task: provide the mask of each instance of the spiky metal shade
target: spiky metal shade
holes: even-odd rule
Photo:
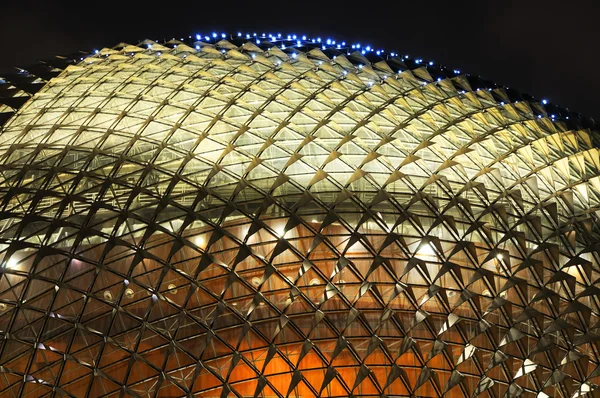
[[[309,45],[231,40],[209,42],[120,45],[81,60],[50,80],[22,106],[4,110],[13,114],[0,131],[0,331],[0,393],[3,397],[32,396],[115,397],[307,397],[322,396],[469,397],[473,396],[574,397],[594,394],[598,379],[598,207],[600,203],[600,157],[595,144],[596,131],[558,107],[553,117],[540,102],[463,74],[391,56],[384,58]]]

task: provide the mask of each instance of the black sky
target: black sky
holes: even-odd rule
[[[236,2],[223,0],[186,2],[173,0],[147,1],[135,5],[123,2],[82,0],[72,3],[13,1],[0,3],[0,71],[15,66],[25,67],[35,61],[55,55],[115,45],[122,41],[134,43],[146,38],[157,39],[180,37],[217,30],[229,32],[246,31],[306,34],[368,44],[444,64],[542,98],[600,120],[600,1],[562,0],[481,1],[363,0],[326,2],[270,0]]]

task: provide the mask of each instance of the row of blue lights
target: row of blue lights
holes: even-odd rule
[[[237,38],[244,38],[249,40],[253,39],[257,44],[261,44],[261,39],[273,42],[282,41],[296,41],[295,45],[300,46],[304,43],[313,44],[320,44],[322,49],[351,49],[359,51],[364,55],[368,53],[374,53],[378,55],[388,54],[393,57],[400,55],[394,52],[387,53],[382,49],[376,49],[369,45],[362,47],[360,43],[352,44],[348,44],[344,41],[340,42],[330,38],[322,39],[321,37],[313,38],[309,38],[305,35],[288,34],[288,35],[265,33],[260,34],[254,33],[245,33],[237,32]],[[209,41],[217,39],[225,39],[230,36],[225,33],[221,33],[213,32],[206,35],[196,34],[196,40],[200,40]],[[285,49],[286,45],[282,43],[282,48]],[[409,59],[408,55],[403,58]]]
[[[267,33],[258,34],[256,33],[247,33],[237,32],[237,38],[254,39],[258,45],[261,43],[261,39],[267,39],[272,42],[281,41],[296,41],[295,45],[300,46],[304,43],[315,44],[320,44],[323,50],[328,48],[341,50],[344,49],[351,49],[357,51],[364,55],[368,53],[374,53],[379,56],[386,54],[392,57],[400,57],[400,54],[396,52],[387,52],[382,49],[376,49],[370,45],[363,46],[361,43],[347,44],[344,40],[340,43],[330,38],[322,39],[321,37],[313,38],[308,38],[307,35],[287,34],[287,35]],[[216,39],[227,39],[229,34],[213,32],[209,35],[196,34],[196,39],[209,41]],[[425,64],[422,58],[418,58],[414,60],[415,64]],[[425,63],[429,66],[435,66],[434,60]],[[544,106],[548,104],[548,99],[542,99],[541,102]],[[457,75],[462,73],[457,69],[453,69],[452,72]],[[409,55],[403,55],[402,59],[410,59]],[[281,44],[282,49],[286,48],[286,44]],[[198,44],[195,48],[199,49]],[[291,56],[296,57],[295,53]]]
[[[351,50],[358,51],[365,56],[368,53],[374,53],[379,56],[401,57],[403,59],[410,59],[409,55],[401,55],[395,52],[387,52],[382,49],[376,49],[370,45],[363,46],[361,43],[348,44],[344,41],[340,42],[330,38],[323,39],[320,37],[310,38],[306,35],[288,34],[287,35],[267,33],[258,34],[256,33],[247,33],[237,32],[237,38],[252,40],[258,44],[265,39],[271,42],[286,41],[296,42],[294,43],[288,43],[287,46],[301,46],[304,44],[316,44],[320,45],[322,49]],[[233,35],[229,35],[225,33],[212,32],[209,34],[203,35],[199,33],[195,35],[196,41],[207,41],[207,42],[236,37]],[[435,66],[434,61],[425,62],[420,57],[412,61],[418,65],[422,64],[426,66]],[[453,68],[452,72],[457,75],[461,74],[461,71]],[[548,105],[548,100],[543,98],[540,102],[544,105]],[[287,48],[285,42],[279,45],[282,50]],[[200,50],[201,46],[195,43],[195,49]],[[291,57],[296,58],[297,54],[292,52]],[[94,50],[94,54],[98,54],[99,50]],[[149,50],[152,44],[147,44]],[[348,56],[352,53],[347,52]],[[437,81],[442,80],[438,77]],[[554,118],[555,114],[550,116]],[[193,37],[189,36],[190,40]]]

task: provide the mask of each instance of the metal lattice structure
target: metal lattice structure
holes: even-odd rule
[[[575,115],[475,77],[391,55],[382,56],[301,41],[218,39],[195,42],[145,42],[102,50],[64,68],[28,100],[7,110],[14,113],[0,130],[0,394],[4,397],[70,396],[75,397],[315,397],[382,396],[397,397],[564,397],[595,396],[599,373],[598,218],[600,199],[600,161],[594,126]]]

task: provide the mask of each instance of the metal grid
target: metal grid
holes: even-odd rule
[[[325,51],[302,42],[295,47],[233,39],[208,42],[145,42],[102,50],[51,79],[0,129],[0,331],[0,392],[2,396],[213,397],[409,396],[572,397],[594,394],[598,379],[598,206],[600,198],[600,157],[594,141],[595,133],[572,118],[548,115],[548,108],[497,86],[480,88],[470,76],[392,57],[373,61],[358,52]]]

